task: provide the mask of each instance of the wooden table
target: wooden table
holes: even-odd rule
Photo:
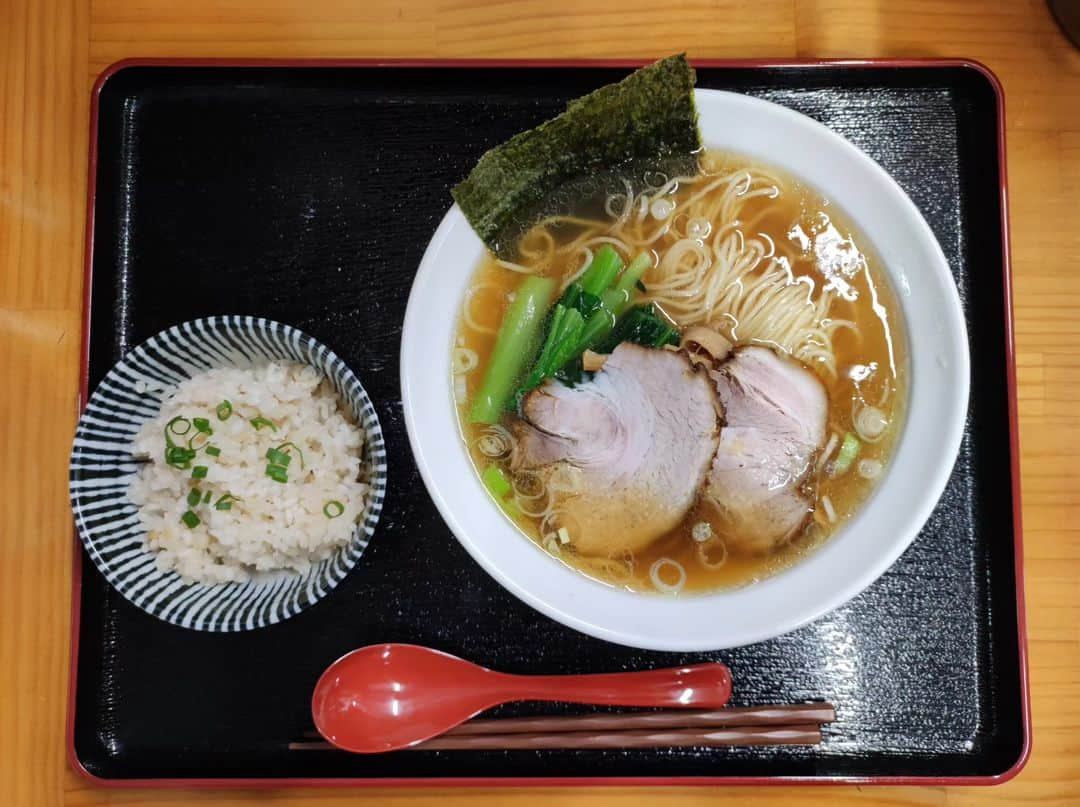
[[[340,804],[539,805],[556,798],[567,804],[634,805],[647,801],[676,805],[720,804],[725,798],[756,805],[832,804],[957,805],[1023,803],[1080,804],[1080,690],[1074,684],[1080,649],[1080,412],[1072,393],[1080,394],[1080,55],[1056,28],[1042,0],[967,2],[960,0],[645,0],[491,0],[251,0],[0,0],[0,492],[0,805],[15,807],[106,804]],[[658,56],[686,49],[693,57],[964,56],[982,60],[1006,85],[1016,303],[1028,607],[1035,737],[1033,758],[1018,779],[994,789],[822,788],[439,791],[120,792],[97,789],[68,770],[64,755],[72,527],[66,493],[66,461],[76,412],[89,90],[94,77],[111,62],[130,56],[457,57]]]

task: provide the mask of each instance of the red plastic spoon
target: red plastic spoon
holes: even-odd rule
[[[731,692],[731,676],[726,666],[716,663],[624,673],[554,676],[521,676],[496,672],[439,651],[408,644],[380,644],[357,649],[337,660],[321,676],[313,693],[312,710],[315,726],[326,740],[340,748],[362,754],[402,749],[442,734],[484,710],[509,701],[532,700],[627,706],[720,708],[726,704]]]

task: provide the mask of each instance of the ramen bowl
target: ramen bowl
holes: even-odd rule
[[[451,354],[462,298],[485,249],[456,205],[450,209],[431,240],[414,281],[405,318],[401,352],[401,373],[405,418],[412,449],[426,487],[452,532],[477,562],[511,593],[551,618],[586,634],[625,645],[662,651],[701,651],[727,648],[770,639],[797,628],[846,603],[881,576],[916,538],[944,490],[959,450],[968,402],[969,356],[963,313],[949,266],[926,221],[896,182],[867,155],[826,127],[785,107],[733,93],[696,90],[702,138],[708,148],[735,153],[780,167],[837,205],[861,232],[887,274],[903,317],[908,360],[906,413],[888,463],[871,495],[822,545],[776,575],[735,589],[671,596],[645,594],[593,580],[544,552],[505,516],[481,484],[461,435],[451,388]]]

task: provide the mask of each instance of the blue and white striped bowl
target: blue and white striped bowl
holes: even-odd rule
[[[354,373],[327,347],[295,328],[262,318],[232,316],[201,319],[174,326],[136,347],[110,370],[91,396],[76,429],[70,464],[69,489],[78,533],[93,563],[122,595],[144,611],[173,624],[197,630],[217,632],[243,631],[271,625],[297,614],[329,593],[358,562],[372,535],[382,507],[386,485],[386,454],[382,431],[372,403]],[[176,572],[162,572],[156,566],[153,552],[147,548],[136,506],[127,498],[127,489],[138,467],[131,454],[131,442],[140,425],[159,413],[167,390],[195,374],[217,367],[247,367],[260,360],[290,360],[313,366],[327,379],[365,433],[364,459],[371,489],[368,506],[349,543],[302,575],[289,572],[256,575],[249,582],[211,585],[185,583]]]

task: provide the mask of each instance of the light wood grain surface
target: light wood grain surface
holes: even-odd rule
[[[1080,803],[1080,540],[1080,417],[1073,394],[1080,394],[1080,52],[1069,46],[1040,0],[965,2],[961,0],[587,0],[417,0],[408,4],[384,0],[0,0],[0,425],[0,805],[15,807],[112,804],[408,804],[537,806],[548,803],[619,807],[649,802],[685,806],[710,804],[961,805],[1008,804],[1073,805]],[[1002,79],[1007,95],[1030,650],[1035,737],[1032,761],[1015,781],[997,788],[722,788],[472,791],[103,791],[68,770],[64,754],[72,527],[65,492],[66,458],[76,413],[89,88],[95,76],[112,61],[131,56],[441,56],[533,57],[658,56],[685,49],[694,57],[967,56],[986,62]]]

